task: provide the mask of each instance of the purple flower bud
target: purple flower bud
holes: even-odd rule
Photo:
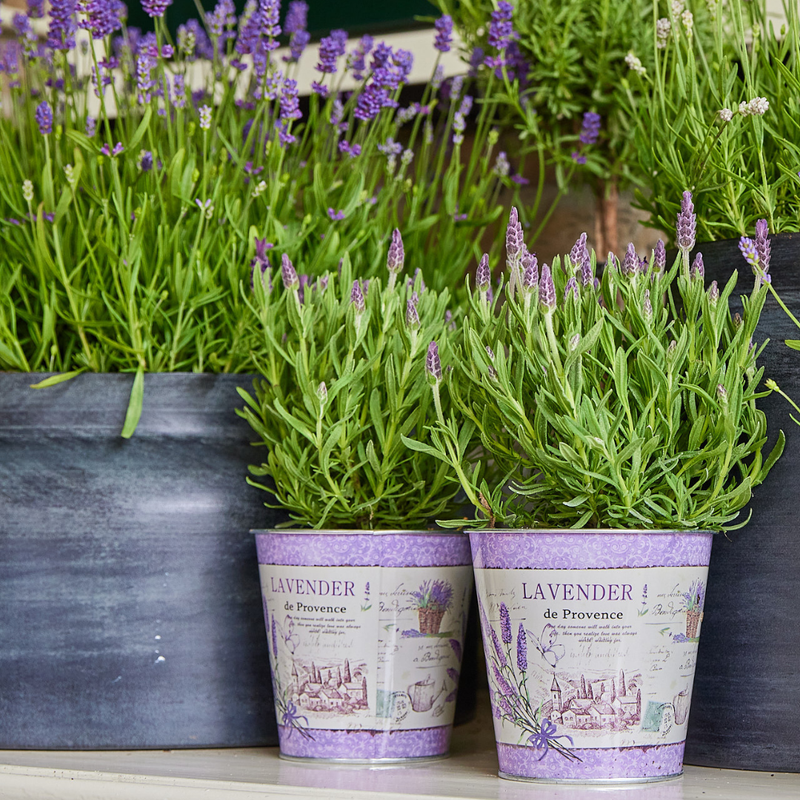
[[[441,381],[443,374],[438,349],[438,344],[433,340],[429,345],[426,358],[426,370],[428,374],[430,382],[437,383]]]
[[[684,191],[681,204],[681,210],[677,217],[676,231],[678,247],[683,251],[688,253],[695,245],[696,235],[696,217],[692,200],[692,194],[688,191]]]
[[[656,244],[653,255],[653,267],[655,271],[660,272],[664,271],[666,264],[666,250],[663,241],[659,239]]]
[[[630,277],[634,275],[638,272],[639,260],[633,243],[629,243],[622,267],[623,274]]]
[[[365,300],[361,285],[359,281],[355,280],[352,287],[351,294],[351,302],[357,314],[362,314],[365,310]]]
[[[716,280],[711,283],[708,293],[709,295],[709,300],[712,305],[716,305],[719,299],[719,290],[718,285]]]
[[[173,0],[141,0],[142,7],[146,14],[152,18],[159,18],[163,16],[167,9],[171,4]]]
[[[44,101],[38,105],[35,114],[35,120],[41,135],[48,135],[52,133],[53,115],[51,105],[46,101]]]
[[[491,270],[489,264],[489,258],[488,254],[483,254],[479,263],[476,274],[476,286],[480,292],[484,292],[490,289],[491,281]]]
[[[548,311],[555,309],[556,305],[556,299],[554,283],[550,268],[546,263],[542,267],[539,285],[539,302]]]
[[[452,44],[453,21],[451,15],[444,15],[435,21],[434,25],[437,32],[434,43],[434,48],[440,52],[449,52]]]
[[[512,19],[514,10],[512,4],[504,0],[500,0],[495,11],[492,12],[489,27],[488,44],[499,51],[504,51],[511,41],[514,32],[513,29]]]
[[[308,4],[302,0],[293,0],[289,5],[284,24],[284,32],[288,35],[294,34],[300,31],[304,31],[307,27]]]
[[[586,112],[583,116],[583,120],[579,140],[583,145],[592,145],[596,143],[598,138],[601,124],[601,116],[593,112]]]
[[[759,259],[759,264],[765,274],[769,272],[770,261],[771,257],[771,245],[769,239],[769,231],[768,224],[766,219],[759,219],[756,224],[755,244]]]
[[[407,302],[406,317],[406,323],[410,330],[418,330],[421,326],[419,314],[416,305],[410,298]]]
[[[404,247],[400,231],[395,228],[392,233],[392,239],[389,247],[387,259],[387,268],[390,273],[397,274],[402,271],[404,263]]]
[[[691,278],[703,280],[705,274],[702,253],[698,252],[696,255],[691,267],[690,274]]]
[[[574,276],[569,278],[565,288],[564,297],[564,301],[566,302],[570,299],[577,301],[579,300],[579,291],[577,282]]]
[[[741,327],[743,323],[743,319],[740,314],[736,312],[733,317],[733,324],[735,330]]]
[[[507,228],[506,235],[507,262],[512,269],[515,267],[523,245],[523,236],[521,224],[519,222],[517,207],[512,207]]]
[[[718,384],[717,389],[717,396],[719,401],[721,405],[726,406],[728,403],[728,393],[726,389],[723,384]]]
[[[496,632],[492,626],[489,626],[490,636],[495,652],[502,667],[505,667],[507,663],[506,657]]]
[[[85,133],[88,138],[93,138],[95,134],[96,130],[96,119],[90,116],[86,117],[85,129]]]
[[[517,667],[521,672],[525,672],[527,669],[527,638],[525,630],[522,623],[520,623],[517,638],[517,645],[516,649],[517,657]]]
[[[283,253],[281,261],[281,275],[284,286],[287,290],[299,288],[299,281],[297,273],[292,263],[287,254]]]
[[[321,406],[323,406],[327,403],[328,399],[328,392],[327,387],[324,381],[319,384],[317,391],[317,396]]]
[[[646,319],[652,318],[653,314],[653,310],[649,290],[645,290],[644,296],[643,307],[643,314]]]
[[[499,609],[500,617],[501,636],[503,643],[510,644],[512,640],[512,634],[510,616],[508,609],[505,603],[501,602]]]
[[[524,291],[531,291],[537,287],[539,279],[538,268],[538,261],[535,254],[530,253],[523,245],[523,253],[521,261],[521,266],[523,271],[522,286]]]
[[[751,239],[744,236],[740,238],[739,245],[740,251],[747,262],[753,267],[757,267],[759,263],[759,258],[755,242]]]
[[[69,50],[75,47],[75,33],[77,29],[76,0],[51,0],[50,7],[50,24],[48,32],[47,45],[54,49],[64,51]]]

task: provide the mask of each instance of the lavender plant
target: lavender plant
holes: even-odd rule
[[[434,402],[429,390],[426,368],[430,341],[435,338],[443,354],[449,353],[458,333],[448,308],[450,293],[426,288],[420,273],[409,279],[403,275],[402,240],[396,232],[387,259],[388,275],[357,280],[347,253],[343,258],[340,273],[327,273],[314,280],[298,275],[285,252],[278,281],[271,267],[256,268],[255,291],[251,304],[266,355],[258,360],[261,379],[255,381],[253,394],[240,392],[247,404],[240,414],[246,418],[268,450],[264,464],[251,467],[252,475],[271,479],[268,485],[255,483],[271,492],[296,523],[315,528],[425,528],[430,520],[450,510],[459,487],[448,479],[448,466],[429,455],[408,450],[401,439],[412,434],[427,442],[426,427],[435,420]],[[441,393],[435,401],[445,414],[449,411],[449,399]]]
[[[511,180],[496,169],[495,104],[485,101],[476,112],[477,132],[468,151],[462,143],[473,101],[463,80],[452,81],[445,98],[437,71],[419,104],[399,106],[413,56],[366,36],[348,53],[344,31],[333,31],[321,41],[317,78],[307,111],[302,110],[295,76],[307,42],[305,2],[292,2],[281,27],[278,0],[251,0],[238,21],[232,2],[222,0],[202,18],[182,25],[174,42],[165,24],[166,1],[143,0],[156,31],[144,35],[125,26],[125,6],[115,0],[97,0],[79,7],[69,0],[53,0],[48,42],[36,42],[25,14],[17,21],[18,38],[5,46],[0,60],[11,112],[0,119],[0,370],[54,371],[67,378],[84,370],[137,374],[126,433],[134,430],[146,371],[253,371],[264,359],[263,343],[254,339],[249,267],[254,257],[265,266],[274,247],[315,277],[335,268],[344,252],[364,278],[380,271],[389,231],[399,227],[405,239],[408,267],[420,270],[434,290],[458,283],[476,253],[475,244],[499,217],[498,193]],[[346,73],[361,82],[349,96],[338,90]],[[283,26],[288,37],[288,54],[276,56]],[[440,51],[449,47],[445,29],[436,41]],[[91,36],[75,45],[79,26]]]
[[[763,371],[756,362],[763,347],[752,340],[767,293],[766,282],[758,279],[743,300],[743,315],[731,315],[729,302],[739,278],[736,272],[725,287],[705,283],[702,256],[689,263],[696,223],[689,193],[683,197],[681,253],[669,268],[663,243],[644,261],[630,244],[623,260],[610,253],[602,275],[596,275],[596,260],[581,237],[570,255],[541,266],[527,251],[513,212],[507,237],[515,242],[503,301],[490,299],[483,283],[474,287],[462,345],[452,352],[453,374],[431,380],[435,394],[446,386],[454,409],[438,414],[427,441],[408,442],[409,446],[449,463],[478,515],[472,526],[682,529],[720,530],[740,526],[739,514],[784,448],[782,431],[772,452],[765,454],[766,418],[755,402],[769,392],[760,388]],[[464,446],[477,431],[484,449],[476,457]]]
[[[692,191],[699,216],[699,241],[751,236],[756,220],[765,217],[772,232],[800,231],[798,120],[798,96],[800,88],[800,16],[796,2],[783,2],[786,23],[778,31],[768,18],[765,0],[733,0],[715,5],[712,41],[694,36],[671,6],[655,12],[645,52],[652,61],[652,70],[629,75],[629,109],[635,124],[635,158],[645,181],[635,204],[650,214],[648,224],[675,235],[675,199],[686,186]]]
[[[418,608],[428,608],[437,611],[443,612],[447,610],[452,602],[453,590],[451,585],[446,580],[429,580],[423,582],[419,589],[410,593],[415,603]]]
[[[466,50],[465,55],[478,75],[486,96],[496,96],[511,122],[519,129],[524,148],[537,161],[539,180],[534,208],[540,204],[546,168],[554,166],[559,187],[558,199],[580,180],[590,183],[596,195],[601,224],[594,236],[601,250],[616,249],[616,208],[618,187],[641,176],[632,157],[633,144],[623,79],[628,72],[627,53],[647,37],[652,3],[648,0],[617,0],[602,2],[591,0],[540,0],[530,3],[440,0],[438,6],[455,17]],[[524,218],[532,216],[528,209],[520,209]],[[646,58],[646,66],[638,65],[644,71],[652,61]]]

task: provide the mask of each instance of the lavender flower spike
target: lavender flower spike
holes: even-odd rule
[[[351,303],[354,307],[357,314],[362,314],[365,310],[365,298],[359,281],[355,280],[352,287],[351,294]]]
[[[451,15],[444,15],[435,21],[434,25],[437,32],[434,43],[434,46],[437,51],[444,53],[450,51],[453,40],[452,36],[453,28],[453,21]]]
[[[767,219],[759,219],[756,224],[755,231],[756,231],[755,240],[756,249],[758,253],[760,267],[766,275],[769,271],[771,255],[771,245],[769,239],[769,231]]]
[[[577,282],[574,276],[569,278],[565,288],[564,297],[565,302],[570,299],[579,300],[579,291]]]
[[[77,29],[76,0],[51,0],[50,9],[50,24],[48,32],[47,45],[54,49],[65,51],[75,47],[75,33]]]
[[[681,204],[681,210],[677,217],[676,231],[678,248],[685,254],[685,259],[688,264],[688,252],[694,247],[696,239],[696,217],[692,200],[692,194],[688,191],[684,191]]]
[[[622,273],[629,277],[633,277],[638,273],[639,261],[634,244],[629,242],[622,266]]]
[[[489,258],[488,254],[483,254],[478,266],[476,274],[476,286],[480,292],[485,292],[489,290],[491,283],[491,272],[489,264]]]
[[[520,262],[523,246],[523,234],[516,207],[512,207],[509,218],[506,234],[507,265],[510,272],[509,287],[508,289],[509,297],[513,299],[514,292],[517,286],[521,283]]]
[[[663,241],[659,239],[655,245],[653,257],[653,267],[656,272],[664,272],[666,265],[666,250]]]
[[[35,114],[35,120],[38,126],[40,134],[44,136],[52,133],[53,115],[51,105],[46,101],[44,101],[38,105]]]
[[[152,18],[163,17],[166,10],[172,3],[172,0],[142,0],[141,5],[146,14]]]
[[[443,374],[438,348],[438,344],[433,340],[429,345],[426,358],[426,370],[428,374],[429,381],[433,384],[437,384],[442,380]]]
[[[410,298],[407,302],[406,315],[406,324],[410,330],[415,331],[419,329],[421,325],[419,314],[416,305]]]
[[[556,306],[556,299],[554,282],[550,268],[546,263],[542,267],[539,285],[539,302],[545,308],[546,312],[552,311]]]
[[[492,626],[489,626],[490,635],[494,649],[500,663],[501,667],[505,667],[507,664],[507,660],[499,639],[496,632]]]
[[[389,249],[387,259],[387,268],[390,273],[395,275],[402,271],[404,263],[404,247],[400,231],[395,228],[392,234],[392,240]]]
[[[503,643],[510,644],[512,640],[512,635],[510,615],[506,604],[501,602],[499,609],[500,617],[500,622],[501,636]]]
[[[516,655],[517,653],[517,667],[521,672],[525,672],[528,666],[527,659],[527,637],[526,632],[522,623],[520,623],[517,638]]]
[[[527,292],[531,292],[535,289],[539,282],[538,263],[536,255],[531,253],[523,245],[523,254],[521,260],[521,264],[523,272],[522,283],[523,290]]]
[[[744,236],[740,238],[739,246],[740,251],[747,262],[754,268],[759,265],[759,258],[755,242],[751,239]]]
[[[696,255],[692,265],[690,274],[693,279],[698,278],[703,281],[705,273],[702,253],[698,252]]]
[[[281,275],[284,286],[287,290],[299,288],[299,279],[296,271],[292,263],[287,254],[282,254],[281,267]]]

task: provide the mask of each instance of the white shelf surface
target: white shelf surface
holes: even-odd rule
[[[683,777],[659,783],[607,786],[588,786],[522,783],[499,779],[490,721],[482,713],[478,720],[455,730],[450,759],[418,766],[372,768],[298,764],[280,760],[277,748],[208,749],[160,751],[0,751],[0,799],[35,798],[39,800],[191,800],[207,797],[215,800],[278,799],[297,798],[341,800],[452,800],[660,800],[798,800],[800,796],[800,775],[721,770],[687,766]]]

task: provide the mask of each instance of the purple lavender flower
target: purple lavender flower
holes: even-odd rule
[[[579,300],[579,290],[577,281],[574,276],[569,278],[565,288],[564,297],[565,302],[570,299]]]
[[[285,61],[296,63],[301,57],[311,38],[309,33],[303,29],[292,34],[290,41],[290,55],[283,57]]]
[[[354,112],[354,117],[361,121],[368,121],[373,120],[384,106],[385,102],[388,97],[387,91],[373,84],[369,84],[359,95]]]
[[[516,655],[517,653],[517,667],[521,672],[525,672],[527,669],[527,635],[522,623],[520,623],[517,638]]]
[[[351,291],[351,303],[358,315],[365,311],[365,299],[360,282],[355,279]]]
[[[267,41],[262,43],[263,48],[268,52],[276,49],[279,45],[277,38],[281,33],[281,28],[279,22],[280,0],[260,0],[258,11],[258,15],[261,26],[261,33],[267,37]]]
[[[148,172],[152,170],[153,166],[153,156],[152,151],[146,150],[142,150],[139,154],[138,163],[139,168],[144,172]]]
[[[523,244],[523,234],[516,207],[512,207],[509,217],[506,233],[506,242],[507,262],[512,269],[516,268]]]
[[[769,239],[769,231],[767,219],[759,219],[756,224],[755,231],[755,243],[759,258],[759,265],[766,275],[769,271],[770,262],[771,256],[771,245]]]
[[[535,254],[530,253],[523,244],[523,252],[521,260],[521,267],[523,271],[522,284],[523,290],[530,292],[537,287],[539,281],[538,266],[538,261]]]
[[[80,23],[80,27],[90,31],[93,39],[99,40],[121,28],[121,23],[118,10],[113,0],[82,0],[81,9],[85,19]]]
[[[344,211],[342,210],[337,211],[330,206],[327,211],[329,218],[333,221],[342,221],[345,217]]]
[[[756,285],[760,287],[762,280],[767,283],[771,283],[771,276],[764,273],[762,265],[760,263],[760,259],[757,242],[747,237],[741,237],[739,243],[739,249],[745,259],[751,266],[756,277]]]
[[[491,284],[491,270],[489,264],[489,258],[488,254],[483,254],[479,263],[476,274],[476,286],[479,291],[484,292],[489,291]]]
[[[150,103],[151,95],[150,91],[155,84],[151,77],[151,71],[156,65],[154,59],[145,53],[142,53],[137,56],[136,65],[137,80],[138,102],[142,104]]]
[[[41,135],[48,135],[52,133],[53,115],[51,105],[46,101],[44,101],[38,105],[35,114],[35,120]]]
[[[646,319],[651,319],[653,315],[653,310],[649,290],[645,290],[644,294],[643,307],[643,314]]]
[[[692,194],[688,191],[684,191],[681,204],[681,210],[678,215],[676,229],[678,246],[683,252],[687,253],[694,247],[696,238],[696,217],[692,200]]]
[[[451,15],[444,15],[435,21],[434,25],[437,32],[434,43],[435,49],[443,53],[450,51],[453,40],[452,36],[453,28],[453,21]]]
[[[658,272],[664,271],[666,264],[666,250],[663,241],[659,239],[654,249],[653,260],[653,269]]]
[[[579,151],[576,150],[571,152],[571,157],[573,161],[580,165],[584,165],[588,162],[586,156],[580,154]]]
[[[184,75],[179,73],[174,76],[172,88],[172,101],[175,108],[181,109],[185,108],[186,102],[186,92]]]
[[[556,306],[556,299],[554,282],[550,268],[546,263],[542,267],[539,285],[539,301],[546,311],[552,311]]]
[[[361,144],[350,144],[347,140],[343,140],[339,143],[338,148],[341,153],[346,154],[350,157],[353,158],[361,154]]]
[[[712,281],[708,291],[709,300],[714,306],[718,301],[720,296],[719,289],[717,281]]]
[[[283,253],[281,261],[281,274],[283,285],[287,290],[299,288],[299,281],[297,273],[291,261],[286,253]]]
[[[622,266],[622,272],[625,276],[631,277],[637,274],[639,270],[639,260],[633,243],[629,243],[627,248],[625,257]]]
[[[698,252],[695,256],[694,260],[692,264],[690,274],[693,279],[699,278],[701,280],[703,279],[705,274],[702,253]]]
[[[584,231],[580,236],[571,249],[569,258],[573,270],[576,270],[582,267],[585,261],[589,260],[589,256],[587,244],[587,235]]]
[[[490,636],[496,654],[500,663],[501,667],[505,667],[507,663],[506,657],[496,632],[492,626],[489,626]]]
[[[266,238],[263,239],[255,238],[255,254],[250,263],[251,273],[251,289],[254,289],[256,270],[260,272],[262,283],[263,286],[265,272],[272,267],[267,252],[268,249],[272,249],[273,245],[267,242]],[[269,291],[271,291],[272,287],[270,279]]]
[[[88,138],[93,138],[96,132],[96,119],[90,116],[87,116],[85,124],[85,133]]]
[[[503,643],[510,644],[512,640],[512,634],[510,616],[508,609],[505,603],[502,601],[499,608],[501,636]]]
[[[141,0],[142,7],[146,14],[152,18],[159,18],[163,16],[167,9],[171,4],[173,0]]]
[[[505,50],[512,38],[514,32],[512,23],[513,11],[513,5],[505,0],[500,0],[495,11],[492,12],[489,27],[488,44],[499,51]],[[497,66],[493,64],[489,66]]]
[[[305,31],[307,27],[308,4],[302,0],[293,0],[289,4],[288,10],[284,22],[284,32],[289,35],[295,34],[301,31]]]
[[[273,658],[277,660],[278,654],[278,640],[277,629],[275,617],[273,614],[271,625],[272,642],[273,650]]]
[[[396,274],[402,271],[404,263],[404,247],[400,231],[395,228],[392,233],[392,238],[387,257],[387,268],[390,273]]]
[[[351,52],[348,61],[354,77],[357,81],[363,80],[366,69],[365,59],[371,51],[374,43],[373,37],[368,35],[364,35],[357,46]]]
[[[48,32],[47,45],[54,49],[65,51],[75,47],[75,33],[77,29],[76,6],[75,0],[51,0],[50,9],[50,24]]]
[[[443,375],[441,363],[438,348],[438,344],[433,340],[429,345],[426,358],[426,370],[429,377],[429,381],[435,384],[439,383],[442,379]]]
[[[582,127],[579,137],[579,141],[584,145],[592,145],[596,143],[598,138],[601,124],[601,116],[594,112],[586,112],[583,116]]]
[[[316,69],[324,74],[332,74],[337,72],[337,60],[339,56],[344,55],[346,46],[347,34],[343,31],[334,29],[328,37],[324,37],[320,40],[319,49],[319,60]]]
[[[406,324],[410,330],[418,330],[421,325],[420,319],[416,304],[410,299],[407,301],[406,316]]]
[[[285,122],[299,119],[303,116],[299,107],[297,81],[290,79],[284,81],[280,98],[280,119]]]
[[[44,0],[28,0],[27,7],[29,17],[35,19],[42,18],[44,15]]]

